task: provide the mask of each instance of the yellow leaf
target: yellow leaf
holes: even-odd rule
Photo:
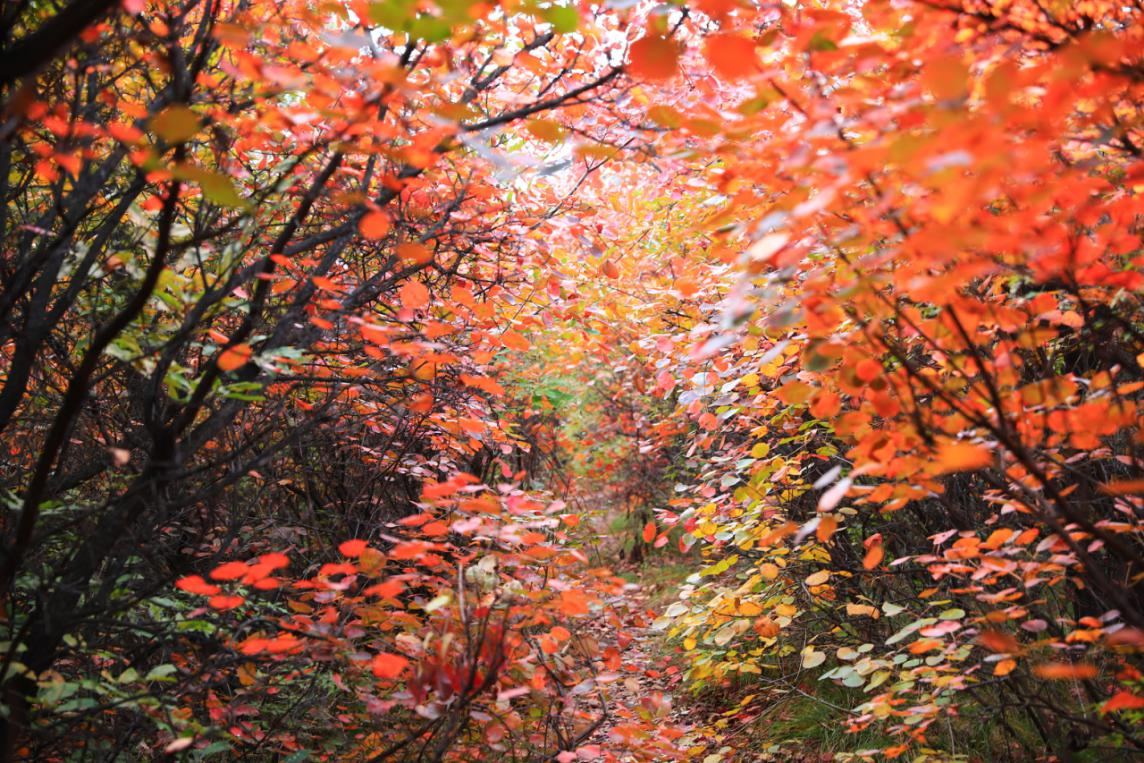
[[[880,615],[879,611],[873,606],[865,604],[861,604],[847,603],[846,608],[847,615],[851,617],[858,616],[866,616],[877,619]]]
[[[793,381],[786,384],[777,391],[776,397],[783,402],[792,405],[805,403],[810,397],[814,391],[814,388],[803,382],[797,381]]]
[[[194,136],[200,129],[200,123],[196,114],[187,106],[180,104],[175,104],[168,107],[151,119],[150,124],[152,130],[161,138],[168,143],[174,144],[185,142]]]

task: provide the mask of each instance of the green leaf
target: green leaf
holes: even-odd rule
[[[544,19],[552,24],[555,31],[559,33],[565,34],[573,32],[578,28],[580,21],[579,13],[574,7],[564,6],[554,6],[544,9],[543,14]]]
[[[422,15],[415,19],[410,26],[410,32],[413,36],[429,42],[438,42],[448,39],[452,32],[452,28],[448,22],[434,16]]]
[[[413,4],[407,0],[386,0],[382,2],[369,3],[368,13],[370,20],[374,23],[395,31],[403,29],[409,20]]]
[[[169,664],[162,664],[151,669],[144,678],[145,681],[155,681],[162,680],[176,673],[177,669],[176,666]]]

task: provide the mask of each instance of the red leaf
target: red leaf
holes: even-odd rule
[[[240,606],[244,601],[243,596],[220,594],[211,597],[208,601],[209,605],[213,608],[221,610],[225,610],[234,608]]]
[[[340,553],[348,557],[357,557],[361,555],[368,546],[367,541],[355,539],[346,541],[340,544],[338,548]]]
[[[351,563],[328,563],[323,565],[319,570],[318,577],[328,577],[336,575],[353,575],[357,574],[357,567]]]
[[[1128,691],[1120,691],[1102,705],[1101,710],[1102,713],[1106,713],[1120,710],[1144,708],[1144,698],[1136,695]]]
[[[268,567],[271,569],[276,569],[289,566],[289,558],[284,554],[276,552],[262,554],[259,558],[259,565]]]

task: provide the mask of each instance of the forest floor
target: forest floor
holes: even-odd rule
[[[652,623],[678,596],[679,588],[694,570],[694,560],[662,552],[636,563],[624,560],[617,539],[604,531],[595,553],[598,560],[611,560],[611,570],[627,581],[623,590],[606,601],[606,606],[584,625],[581,635],[594,641],[599,655],[604,655],[597,682],[603,691],[582,694],[581,709],[586,717],[599,718],[603,709],[607,715],[581,748],[581,759],[623,763],[643,761],[693,760],[705,763],[816,763],[833,760],[835,755],[821,750],[818,741],[776,745],[765,743],[765,728],[772,725],[783,735],[800,736],[801,719],[787,717],[807,708],[767,706],[764,695],[751,695],[743,686],[698,696],[688,690],[683,675],[684,661],[678,647]],[[642,739],[635,731],[651,719],[658,735],[652,740]],[[750,701],[745,705],[737,704],[743,697]]]
[[[618,652],[621,668],[619,675],[603,684],[608,716],[586,743],[588,755],[599,749],[600,756],[586,759],[633,763],[640,761],[696,760],[705,763],[815,763],[833,760],[833,754],[820,751],[816,742],[773,746],[764,742],[763,724],[769,719],[777,721],[776,727],[785,730],[792,725],[785,708],[765,706],[763,698],[740,707],[737,694],[750,699],[746,691],[695,696],[685,685],[677,647],[669,643],[664,632],[651,626],[660,611],[676,599],[678,588],[692,568],[683,563],[659,562],[653,559],[642,564],[621,566],[616,572],[629,581],[623,593],[608,601],[608,607],[588,623],[584,631],[599,644],[602,653]],[[650,718],[654,720],[660,738],[643,742],[627,735],[631,721]],[[601,710],[597,694],[586,697],[584,709],[597,718]]]

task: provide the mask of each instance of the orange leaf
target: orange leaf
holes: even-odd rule
[[[980,633],[977,638],[977,642],[986,648],[997,653],[1018,653],[1022,650],[1019,643],[1012,635],[1000,631],[990,630],[985,630]]]
[[[994,667],[993,674],[996,676],[1003,676],[1007,675],[1015,669],[1017,664],[1015,659],[1008,658],[998,662]]]
[[[939,449],[937,456],[939,467],[939,473],[946,473],[975,470],[989,466],[993,463],[993,455],[988,449],[980,445],[966,442],[950,442],[942,445]]]
[[[226,349],[217,357],[217,364],[220,369],[225,372],[233,371],[245,365],[249,360],[252,355],[252,350],[249,345],[242,343]]]
[[[984,548],[994,550],[1000,548],[1008,539],[1014,535],[1014,530],[1007,528],[1001,528],[992,532],[983,545]]]
[[[830,539],[837,529],[838,523],[836,519],[832,516],[827,515],[820,517],[819,522],[816,528],[816,536],[819,542],[824,543]]]
[[[401,260],[408,263],[417,264],[425,264],[433,260],[433,252],[421,243],[413,242],[406,242],[397,246],[396,253]]]
[[[560,608],[563,613],[567,615],[584,615],[589,613],[587,598],[583,592],[571,589],[560,592]]]
[[[501,336],[501,341],[506,347],[520,351],[525,351],[529,349],[530,345],[528,341],[519,333],[510,329],[503,332]]]
[[[423,307],[428,304],[430,295],[428,289],[423,284],[418,281],[410,279],[405,282],[399,290],[399,299],[404,306],[410,309],[417,309]]]
[[[423,533],[428,536],[438,536],[447,535],[449,531],[448,526],[443,522],[435,521],[426,524],[421,528]]]
[[[655,538],[656,532],[656,526],[654,521],[650,521],[645,524],[642,533],[642,538],[646,543],[650,543]]]
[[[399,677],[409,664],[409,660],[402,656],[395,654],[382,652],[375,655],[371,661],[371,670],[374,675],[380,678],[393,679]]]
[[[1061,680],[1084,679],[1096,677],[1098,673],[1097,668],[1093,665],[1085,663],[1077,663],[1053,662],[1040,664],[1033,667],[1034,674],[1041,678],[1049,680]]]
[[[880,544],[875,544],[868,549],[863,560],[863,567],[868,570],[876,568],[882,561],[884,557],[884,547]]]
[[[910,644],[908,651],[912,654],[920,654],[937,649],[942,648],[942,643],[940,640],[929,638],[920,639]]]
[[[1098,487],[1099,492],[1108,495],[1122,495],[1133,494],[1137,495],[1144,494],[1144,480],[1121,480],[1103,484]]]
[[[705,40],[703,54],[719,76],[725,79],[735,79],[748,76],[756,72],[758,64],[755,45],[751,40],[736,34],[721,33],[709,35]]]
[[[391,226],[389,217],[385,214],[377,211],[373,211],[363,216],[359,222],[359,230],[363,237],[372,240],[377,240],[383,238],[388,232]]]
[[[878,378],[883,372],[883,365],[878,361],[871,358],[866,358],[858,363],[854,370],[858,379],[864,382],[870,382]]]
[[[837,394],[827,391],[821,391],[814,399],[809,408],[810,412],[815,418],[824,419],[830,418],[839,412],[841,408],[841,399]]]
[[[679,50],[674,42],[664,37],[656,35],[648,35],[633,43],[630,50],[630,62],[628,68],[629,73],[638,78],[650,80],[664,80],[672,78],[678,71]]]
[[[550,634],[543,634],[540,639],[539,642],[542,652],[549,655],[554,654],[560,650],[559,642]]]
[[[609,278],[615,279],[619,277],[620,273],[618,267],[610,260],[604,260],[601,266],[601,272]]]

